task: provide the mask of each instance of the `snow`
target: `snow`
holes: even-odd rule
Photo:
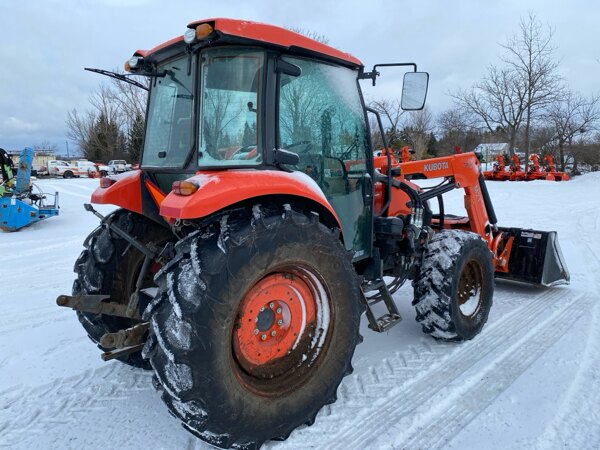
[[[462,304],[459,307],[463,315],[467,316],[471,316],[477,309],[479,303],[480,291],[478,287],[471,291],[469,298]]]
[[[600,449],[600,238],[600,173],[590,173],[567,182],[488,182],[488,186],[501,225],[556,231],[571,275],[571,285],[542,289],[498,280],[490,318],[479,337],[461,344],[440,343],[423,334],[414,319],[410,286],[403,287],[395,296],[404,321],[383,335],[368,330],[364,317],[360,328],[366,341],[357,347],[353,363],[354,373],[346,378],[338,390],[338,402],[324,407],[313,426],[297,429],[286,442],[269,442],[264,447],[277,450],[303,448],[439,448],[451,450],[488,449]],[[171,416],[153,388],[150,373],[113,362],[103,362],[71,310],[55,306],[56,295],[70,292],[74,276],[72,269],[85,237],[97,226],[99,220],[82,209],[98,181],[93,179],[40,180],[38,184],[46,191],[61,193],[61,215],[14,233],[0,233],[0,302],[3,312],[0,318],[0,447],[15,449],[44,448],[186,448],[207,449],[211,447],[189,434]],[[185,390],[190,380],[189,367],[171,362],[176,390]],[[462,215],[463,199],[458,191],[446,196],[446,211]],[[186,345],[189,328],[174,325],[168,337]],[[113,207],[98,204],[99,212],[106,215]]]

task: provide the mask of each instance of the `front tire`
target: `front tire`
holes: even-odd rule
[[[68,170],[64,172],[63,177],[63,178],[68,179],[69,179],[74,177],[74,173],[72,171]]]
[[[99,227],[88,236],[84,244],[85,248],[75,263],[74,270],[77,275],[73,285],[73,295],[103,294],[110,295],[110,301],[122,304],[127,304],[131,295],[135,290],[136,281],[144,259],[143,255],[121,238],[115,235],[105,227]],[[145,244],[152,242],[158,245],[163,245],[174,237],[170,230],[159,225],[140,215],[121,209],[113,213],[114,219],[119,227]],[[78,319],[92,341],[103,351],[113,350],[100,345],[100,339],[105,333],[114,332],[131,327],[140,322],[135,320],[116,316],[83,312],[77,312]],[[149,362],[143,359],[140,351],[122,357],[118,359],[131,366],[151,369]],[[144,287],[154,286],[151,273],[144,279]]]
[[[494,286],[494,271],[491,252],[486,243],[480,236],[474,233],[455,230],[445,230],[435,234],[428,246],[416,278],[413,283],[414,291],[413,304],[417,310],[416,319],[421,325],[424,332],[439,340],[450,341],[459,341],[472,339],[480,332],[487,320],[492,305]]]
[[[279,210],[264,214],[255,207],[252,214],[226,218],[201,231],[194,232],[176,246],[177,257],[156,276],[159,292],[144,314],[151,319],[151,332],[144,351],[149,357],[163,391],[162,397],[172,413],[183,421],[183,426],[205,441],[223,448],[258,448],[268,439],[285,439],[299,425],[312,423],[322,406],[335,401],[337,388],[345,375],[351,372],[351,361],[359,336],[358,332],[361,312],[359,283],[350,259],[340,242],[338,232],[326,228],[317,219],[288,209],[283,213]]]

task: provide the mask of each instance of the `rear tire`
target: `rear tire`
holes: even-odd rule
[[[485,241],[478,234],[454,230],[445,230],[434,235],[425,253],[423,262],[413,283],[414,291],[413,304],[417,311],[416,319],[421,325],[424,332],[439,340],[450,341],[459,341],[472,339],[479,333],[486,322],[492,305],[494,286],[494,271],[491,253]]]
[[[128,243],[104,227],[99,227],[88,236],[84,244],[85,248],[75,263],[74,270],[78,276],[73,285],[73,295],[100,294],[110,295],[110,301],[126,305],[135,289],[137,277],[144,259],[141,253],[132,247],[128,248]],[[175,238],[169,230],[140,215],[121,209],[113,213],[116,218],[117,225],[145,244],[153,242],[159,246]],[[140,321],[109,315],[77,312],[78,319],[94,343],[103,351],[109,351],[113,349],[103,347],[98,343],[104,334],[135,326]],[[151,369],[149,362],[143,359],[140,350],[118,359],[129,365],[146,369]],[[144,287],[154,286],[151,273],[144,282]],[[141,312],[147,305],[140,305]]]
[[[144,314],[151,319],[150,335],[144,350],[156,372],[158,384],[164,388],[162,397],[172,414],[181,419],[185,428],[210,444],[223,448],[258,448],[268,439],[284,440],[298,426],[313,423],[318,412],[323,406],[336,401],[336,391],[344,376],[352,372],[351,361],[357,342],[361,311],[359,283],[350,258],[339,240],[339,233],[322,225],[316,216],[310,217],[288,209],[284,212],[278,209],[264,215],[256,206],[248,215],[225,218],[202,230],[194,232],[176,245],[177,256],[155,276],[160,290]]]
[[[73,178],[74,174],[72,171],[68,170],[64,172],[63,177],[63,178],[68,179]]]

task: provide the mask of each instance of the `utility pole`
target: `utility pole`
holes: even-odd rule
[[[64,141],[66,142],[67,158],[70,158],[69,152],[69,148],[68,141]]]

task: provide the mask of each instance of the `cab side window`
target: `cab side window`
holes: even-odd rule
[[[279,147],[295,153],[299,156],[299,163],[289,169],[303,172],[315,180],[333,207],[342,225],[345,245],[348,250],[353,249],[358,257],[370,249],[370,196],[366,196],[365,189],[370,189],[367,170],[368,138],[366,121],[357,83],[357,72],[351,69],[307,59],[287,57],[283,60],[299,67],[302,73],[298,76],[279,74],[278,121]]]

